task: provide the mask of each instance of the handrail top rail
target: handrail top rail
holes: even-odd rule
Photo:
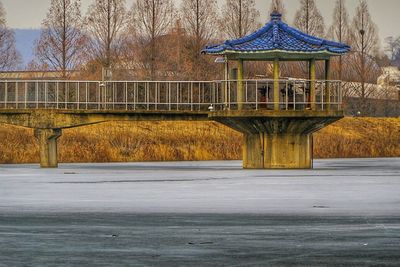
[[[219,80],[197,81],[153,81],[139,80],[135,81],[129,80],[102,81],[86,80],[41,80],[19,79],[0,79],[0,83],[10,82],[13,83],[19,82],[40,83],[99,83],[97,84],[106,83],[196,83],[210,83],[233,82],[273,82],[277,80],[271,79],[244,79],[240,80],[236,79],[232,79],[224,80],[226,79]],[[322,82],[341,83],[341,80],[328,80],[318,79],[314,80],[297,78],[289,78],[287,79],[280,79],[276,81],[281,82]]]

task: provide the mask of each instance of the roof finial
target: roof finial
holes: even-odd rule
[[[275,22],[281,21],[282,15],[283,14],[281,14],[276,10],[274,10],[271,14],[271,20]]]

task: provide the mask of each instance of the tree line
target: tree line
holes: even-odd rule
[[[62,77],[68,79],[71,74],[70,70],[79,70],[80,78],[93,79],[101,79],[103,70],[112,71],[114,79],[144,79],[149,80],[178,79],[192,79],[199,80],[220,78],[221,66],[213,62],[213,57],[200,56],[200,50],[208,44],[242,37],[260,28],[260,12],[256,9],[254,0],[226,0],[220,11],[216,0],[185,0],[177,7],[173,0],[135,0],[131,7],[127,6],[125,0],[93,0],[86,14],[82,14],[80,0],[52,0],[48,12],[42,23],[41,34],[34,47],[35,58],[26,69],[33,70],[55,70],[60,72]],[[346,6],[346,0],[335,0],[332,25],[326,28],[323,18],[316,5],[316,0],[300,0],[300,7],[297,11],[292,25],[309,34],[349,44],[352,48],[351,53],[333,60],[333,78],[361,82],[360,97],[367,97],[368,91],[367,84],[376,82],[381,66],[395,63],[400,64],[400,38],[391,38],[387,39],[389,57],[381,51],[379,44],[378,29],[371,17],[366,0],[361,0],[357,8],[354,18],[350,19]],[[15,41],[13,33],[6,25],[4,8],[0,4],[0,70],[12,70],[20,63],[20,57],[15,48]],[[306,69],[304,64],[282,63],[281,76],[306,77]],[[246,64],[246,76],[268,75],[271,68],[269,63],[260,62]],[[287,22],[284,0],[273,0],[270,5],[269,12],[276,10],[283,15],[283,20]],[[319,66],[319,72],[322,77],[323,71]]]

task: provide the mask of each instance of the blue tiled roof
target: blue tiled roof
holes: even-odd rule
[[[271,14],[271,21],[266,24],[263,28],[245,37],[234,40],[229,40],[221,44],[213,46],[208,46],[201,52],[208,54],[244,53],[255,52],[268,52],[272,51],[306,53],[325,52],[332,54],[344,54],[350,50],[350,46],[340,43],[326,40],[306,34],[285,24],[281,19],[281,14],[275,12]]]

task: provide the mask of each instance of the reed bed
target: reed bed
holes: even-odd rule
[[[222,125],[212,122],[112,122],[64,130],[62,136],[59,140],[59,156],[60,162],[123,162],[146,161],[159,161],[236,160],[241,159],[242,135]],[[382,157],[400,157],[400,118],[352,118],[348,117],[325,128],[314,135],[314,158]],[[38,145],[34,137],[32,130],[8,125],[0,125],[0,163],[35,163],[39,161]]]

